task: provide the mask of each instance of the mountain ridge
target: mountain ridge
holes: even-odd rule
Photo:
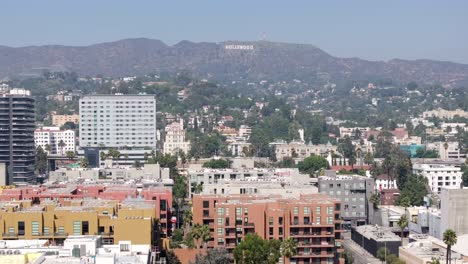
[[[185,40],[169,45],[160,40],[145,38],[131,38],[116,41],[99,43],[83,46],[49,45],[17,47],[0,46],[0,78],[16,76],[33,71],[38,68],[56,68],[75,72],[83,76],[92,76],[100,74],[115,77],[146,74],[159,71],[176,72],[186,69],[199,77],[226,81],[271,79],[276,81],[295,79],[307,81],[319,78],[328,79],[322,81],[387,78],[402,83],[413,81],[424,83],[439,83],[445,85],[453,85],[468,83],[468,64],[426,59],[409,60],[398,59],[371,61],[354,57],[344,58],[336,57],[313,45],[292,43],[261,41],[194,42]]]

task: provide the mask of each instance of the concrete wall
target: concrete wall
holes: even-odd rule
[[[447,229],[452,229],[456,232],[458,236],[465,234],[468,234],[468,188],[462,189],[447,189],[443,188],[441,192],[441,235]]]

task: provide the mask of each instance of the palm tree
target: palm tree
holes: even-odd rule
[[[192,227],[191,234],[197,245],[196,247],[199,248],[199,240],[202,236],[201,231],[201,225],[197,223]]]
[[[445,158],[448,159],[448,154],[447,150],[449,145],[448,146],[448,142],[444,142],[443,146],[445,150]]]
[[[290,237],[281,242],[281,250],[282,256],[286,258],[290,258],[295,255],[297,254],[297,244],[295,240],[292,238]]]
[[[75,156],[75,152],[71,151],[68,151],[64,154],[66,154],[66,157],[70,160],[74,159],[76,155]]]
[[[432,256],[431,261],[427,261],[426,264],[440,264],[440,259],[438,258],[433,257]]]
[[[63,149],[66,145],[66,143],[62,140],[60,140],[58,144],[59,148],[60,146],[61,152],[63,155]]]
[[[45,146],[45,150],[46,150],[48,154],[51,154],[51,145],[50,144],[46,144]]]
[[[446,245],[447,245],[446,260],[446,264],[451,263],[451,247],[457,243],[457,236],[454,230],[450,229],[447,229],[443,234],[443,240]],[[450,258],[450,263],[449,261]]]
[[[401,238],[403,238],[403,233],[404,229],[408,226],[408,219],[406,215],[407,214],[403,214],[400,218],[397,223],[400,228],[401,232]]]
[[[188,230],[193,219],[193,214],[191,210],[186,210],[183,215],[183,219],[184,227],[185,227],[184,234],[185,234],[189,233],[186,231]]]
[[[205,225],[203,225],[200,230],[201,238],[201,239],[203,243],[203,248],[206,249],[207,247],[207,243],[211,238],[211,234],[209,226]]]

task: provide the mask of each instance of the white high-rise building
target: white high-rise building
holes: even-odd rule
[[[80,101],[80,147],[97,147],[101,146],[110,147],[156,147],[156,100],[154,96],[144,95],[94,95],[83,97]]]
[[[129,166],[138,161],[144,163],[144,154],[156,149],[157,138],[156,121],[156,100],[154,96],[150,95],[92,95],[81,98],[79,103],[80,115],[80,141],[79,145],[90,162],[91,166],[104,165],[104,160],[101,161],[99,152],[106,152],[110,148],[118,149],[121,154],[118,163],[119,166]]]
[[[413,173],[421,175],[428,179],[428,184],[431,189],[432,193],[440,193],[442,187],[446,187],[451,188],[456,187],[460,187],[462,181],[462,177],[461,164],[455,162],[441,161],[432,161],[427,163],[415,164],[413,166]]]
[[[36,147],[41,146],[44,150],[50,154],[57,154],[64,155],[68,151],[75,151],[75,132],[72,130],[62,130],[58,127],[44,127],[41,129],[36,129],[34,133],[35,145]]]
[[[165,127],[165,132],[166,134],[163,149],[164,154],[169,154],[176,155],[182,152],[186,154],[190,151],[190,141],[186,141],[185,136],[185,132],[182,119],[180,122],[174,122],[170,124]]]

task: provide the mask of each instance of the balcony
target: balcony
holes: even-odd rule
[[[254,228],[255,226],[255,224],[253,223],[244,223],[244,228]]]
[[[2,237],[5,239],[11,238],[9,239],[14,239],[18,238],[18,234],[16,233],[2,233]]]
[[[99,232],[95,233],[95,235],[99,235],[105,237],[113,236],[114,234],[114,232]]]
[[[54,235],[54,237],[68,237],[68,233],[58,232],[59,233],[55,232]]]

